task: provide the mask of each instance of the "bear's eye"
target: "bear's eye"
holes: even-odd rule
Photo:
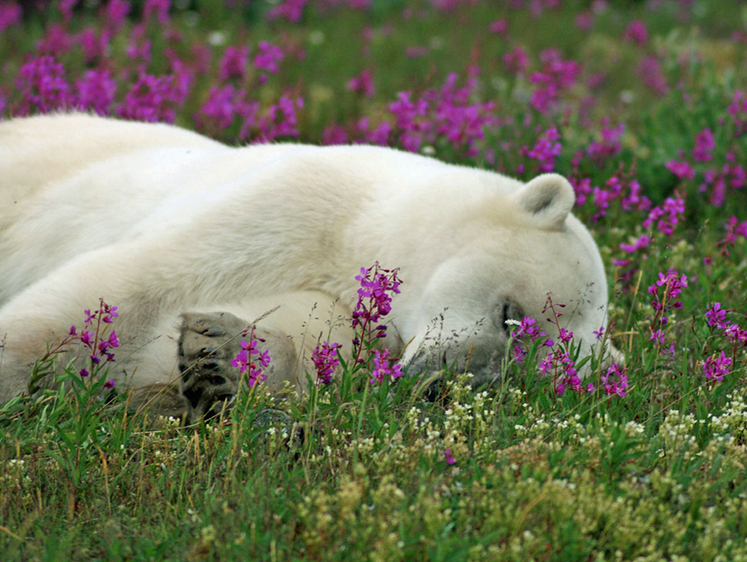
[[[506,299],[499,305],[498,312],[495,323],[497,328],[504,332],[507,337],[510,337],[511,332],[516,328],[512,324],[508,323],[509,320],[518,321],[520,322],[524,316],[523,308],[511,300]]]

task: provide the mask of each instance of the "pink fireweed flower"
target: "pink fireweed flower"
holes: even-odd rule
[[[317,371],[317,375],[316,380],[317,384],[330,384],[332,380],[332,375],[339,365],[340,361],[336,351],[342,347],[339,343],[330,344],[325,340],[321,345],[317,345],[312,354],[312,361]]]
[[[680,162],[672,160],[665,163],[665,167],[670,171],[675,174],[678,178],[683,179],[694,180],[694,170],[690,164],[686,162]]]
[[[739,91],[735,91],[732,101],[727,110],[734,122],[735,128],[735,136],[739,137],[747,133],[747,92]]]
[[[61,347],[77,339],[83,346],[89,350],[90,368],[82,368],[79,372],[80,377],[87,377],[98,368],[102,361],[106,363],[114,361],[113,349],[118,348],[120,343],[116,333],[113,329],[107,334],[108,327],[118,315],[116,306],[111,306],[100,299],[99,310],[84,310],[86,316],[83,329],[78,333],[75,326],[71,326],[67,337],[60,346]]]
[[[451,449],[445,449],[444,452],[444,458],[445,462],[449,465],[453,465],[456,461],[452,453]]]
[[[305,7],[309,2],[309,0],[284,0],[267,12],[266,17],[268,20],[272,20],[282,18],[294,23],[300,21]]]
[[[534,160],[539,163],[538,172],[551,172],[554,168],[555,160],[560,153],[561,149],[561,144],[557,141],[561,138],[556,128],[550,128],[543,133],[535,146],[531,148],[525,146],[521,150],[521,154]]]
[[[80,110],[91,110],[100,115],[108,115],[113,104],[117,87],[115,80],[107,70],[87,70],[82,78],[76,81],[75,88],[77,95],[72,103]]]
[[[651,210],[648,216],[643,222],[644,228],[651,228],[655,222],[657,230],[669,236],[671,236],[685,211],[685,207],[684,200],[675,192],[674,197],[668,197],[663,205],[655,207]]]
[[[131,8],[130,3],[126,0],[109,0],[105,9],[105,23],[107,31],[115,35],[124,25],[126,21],[126,18]]]
[[[396,362],[391,363],[389,358],[390,350],[388,349],[381,350],[375,349],[373,353],[373,362],[372,377],[369,382],[372,384],[378,383],[380,384],[384,381],[385,377],[389,377],[392,381],[402,376],[402,365]]]
[[[259,119],[257,125],[259,130],[254,141],[264,142],[268,142],[280,137],[299,137],[297,110],[301,110],[304,104],[303,98],[299,97],[295,99],[284,96],[282,96],[276,105],[270,106],[265,113]]]
[[[662,72],[659,60],[653,56],[648,56],[643,58],[638,67],[638,72],[643,82],[648,88],[659,96],[663,96],[669,91],[669,87]]]
[[[559,333],[559,338],[561,342],[565,343],[569,343],[570,341],[573,337],[573,332],[570,331],[563,327],[561,327]]]
[[[235,78],[241,81],[246,77],[247,70],[249,63],[249,46],[243,46],[235,47],[233,46],[228,46],[219,64],[219,78],[224,81]]]
[[[180,88],[176,75],[158,76],[142,74],[125,96],[124,100],[115,111],[121,117],[140,121],[173,123],[176,116],[176,110],[183,104],[187,92]]]
[[[601,376],[600,380],[604,387],[606,394],[610,396],[614,396],[625,397],[629,386],[627,372],[626,368],[615,363],[609,368],[608,368],[606,373]]]
[[[614,128],[609,127],[609,119],[604,118],[602,125],[601,141],[591,141],[586,151],[588,156],[596,163],[599,168],[603,167],[607,161],[617,156],[622,151],[621,138],[625,130],[625,126],[621,124]]]
[[[530,317],[526,317],[521,320],[518,330],[513,331],[511,335],[515,340],[524,339],[534,343],[538,338],[546,336],[546,333],[540,330],[536,320]]]
[[[322,144],[327,146],[332,145],[338,145],[347,144],[350,142],[350,138],[345,128],[339,125],[331,125],[325,128],[322,134]]]
[[[624,39],[639,45],[643,45],[647,43],[648,39],[648,31],[644,23],[639,20],[635,20],[629,23],[624,33]]]
[[[284,56],[282,49],[278,46],[265,41],[261,41],[258,46],[259,53],[253,58],[253,65],[257,70],[264,71],[270,74],[276,74],[279,69],[279,63],[283,60]],[[268,78],[267,74],[262,73],[259,78],[260,83],[266,82]]]
[[[170,7],[170,0],[146,0],[143,9],[143,20],[148,21],[154,15],[159,24],[163,25],[169,22],[168,12]]]
[[[507,53],[503,55],[503,62],[506,69],[510,74],[523,75],[526,71],[529,65],[529,58],[525,50],[521,47],[517,46]]]
[[[42,54],[51,55],[56,57],[69,51],[73,43],[72,37],[68,33],[66,29],[60,24],[52,24],[46,29],[44,37],[37,43],[37,53]]]
[[[399,294],[401,281],[398,277],[399,267],[392,270],[381,268],[377,261],[374,266],[367,268],[361,268],[359,275],[354,278],[362,285],[358,290],[358,300],[352,316],[352,325],[354,329],[359,327],[365,332],[376,333],[373,339],[386,337],[386,325],[378,322],[391,311],[392,294]]]
[[[16,86],[19,91],[19,105],[14,112],[16,116],[27,115],[33,111],[44,113],[65,107],[68,101],[68,85],[65,79],[65,72],[61,64],[57,63],[52,56],[42,56],[30,60],[20,68]]]
[[[375,95],[375,87],[373,82],[372,71],[365,69],[357,76],[352,78],[348,81],[346,86],[348,90],[355,93],[364,95],[365,97],[370,98]]]
[[[252,328],[249,341],[241,341],[241,349],[236,356],[231,362],[232,366],[239,368],[240,373],[246,373],[247,380],[247,384],[252,387],[268,378],[262,370],[270,365],[271,360],[268,349],[260,352],[258,348],[253,329]],[[256,360],[252,357],[256,355]]]
[[[575,25],[579,30],[584,31],[588,31],[592,29],[594,25],[595,18],[593,13],[589,12],[583,12],[578,14],[574,20]]]
[[[651,240],[650,236],[642,235],[632,244],[621,243],[619,248],[624,251],[631,254],[637,252],[650,246]]]
[[[666,351],[673,352],[673,344],[670,345],[668,351],[665,347],[667,342],[664,330],[669,321],[667,315],[671,309],[682,309],[682,301],[677,300],[681,293],[683,288],[688,286],[686,274],[680,275],[677,270],[672,269],[665,274],[660,272],[658,280],[652,285],[648,287],[649,294],[653,296],[652,305],[654,312],[649,328],[649,341],[653,341],[662,354]]]
[[[725,376],[730,373],[730,368],[732,365],[732,361],[722,350],[719,355],[715,355],[708,357],[704,363],[703,367],[706,379],[708,380],[723,381]]]
[[[722,308],[720,303],[716,302],[709,307],[705,314],[708,326],[712,328],[725,329],[729,325],[726,321],[726,310]]]
[[[720,248],[720,255],[729,257],[729,247],[733,247],[737,241],[739,236],[747,239],[747,221],[740,223],[739,222],[736,216],[732,216],[728,221],[726,227],[727,233],[724,238],[717,243],[717,247]]]
[[[21,6],[15,2],[2,2],[0,5],[0,35],[6,29],[18,24],[21,20],[22,14]]]
[[[494,21],[489,24],[488,28],[490,33],[499,34],[505,34],[508,29],[508,25],[506,19],[500,19]]]
[[[694,161],[699,162],[707,162],[713,159],[712,152],[715,146],[713,134],[708,127],[696,135],[695,144],[692,153]]]

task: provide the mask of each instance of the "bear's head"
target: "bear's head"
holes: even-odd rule
[[[402,293],[395,302],[393,323],[405,348],[402,359],[411,372],[433,372],[455,364],[457,373],[465,368],[474,375],[473,384],[478,385],[498,380],[512,331],[517,329],[512,320],[520,321],[525,317],[535,318],[540,329],[557,342],[558,328],[547,305],[550,298],[561,327],[572,332],[583,357],[598,347],[598,339],[594,332],[606,326],[608,297],[606,277],[599,252],[587,229],[570,213],[576,196],[568,181],[557,174],[545,174],[506,192],[504,177],[502,186],[488,202],[484,200],[454,218],[455,222],[435,234],[434,246],[444,250],[430,273],[402,270]],[[409,273],[423,278],[422,286],[414,290],[406,285]],[[449,240],[449,229],[458,240]]]

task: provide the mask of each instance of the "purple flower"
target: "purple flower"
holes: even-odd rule
[[[729,252],[728,248],[734,246],[737,241],[739,236],[747,238],[747,221],[743,222],[740,224],[736,216],[732,216],[728,221],[726,227],[727,232],[724,238],[717,243],[717,247],[720,247],[720,255],[728,256]]]
[[[695,146],[692,152],[693,158],[696,162],[707,162],[713,159],[712,152],[715,146],[714,138],[711,129],[707,128],[696,135]]]
[[[594,14],[590,12],[582,12],[576,16],[574,22],[577,28],[582,31],[588,31],[592,29],[594,25]]]
[[[680,216],[684,214],[685,210],[684,200],[675,193],[675,196],[667,198],[662,206],[655,207],[650,211],[648,216],[643,222],[644,228],[649,228],[655,223],[658,230],[668,236],[672,235],[676,226],[679,222]]]
[[[76,81],[75,86],[77,93],[74,103],[79,110],[91,110],[101,115],[108,115],[112,106],[117,88],[116,82],[107,70],[87,70],[82,78]]]
[[[553,172],[555,160],[560,153],[561,149],[561,144],[557,141],[561,138],[556,128],[550,128],[544,132],[535,146],[530,149],[526,147],[521,148],[521,154],[539,162],[538,172]]]
[[[517,46],[507,53],[503,55],[503,62],[508,72],[517,75],[523,75],[526,71],[529,65],[529,58],[525,50],[521,47]]]
[[[694,177],[694,169],[686,162],[680,162],[672,160],[665,163],[665,167],[670,171],[675,174],[678,178],[692,180]]]
[[[382,383],[385,377],[388,377],[393,380],[402,376],[402,368],[401,364],[395,362],[391,364],[389,358],[390,350],[388,349],[380,350],[375,348],[373,355],[373,362],[372,377],[370,380],[370,384]]]
[[[644,23],[639,20],[633,20],[627,27],[624,33],[624,39],[640,45],[646,44],[648,40],[648,31]]]
[[[535,342],[538,338],[546,336],[545,332],[540,331],[537,321],[532,318],[526,317],[521,320],[519,328],[511,333],[513,339],[527,339],[531,342]]]
[[[358,299],[352,317],[352,328],[361,327],[366,338],[366,331],[374,339],[386,337],[386,326],[378,322],[391,311],[392,294],[399,294],[401,281],[398,277],[398,268],[391,270],[383,269],[377,261],[371,268],[361,268],[359,275],[354,278],[361,284],[358,290]]]
[[[718,301],[709,307],[705,314],[707,321],[708,327],[715,327],[722,330],[726,328],[728,324],[726,321],[726,310],[721,308],[721,304]]]
[[[27,115],[33,111],[45,113],[57,109],[64,108],[68,101],[68,85],[65,79],[65,72],[61,64],[55,62],[54,58],[50,56],[43,56],[32,59],[21,67],[16,84],[19,91],[20,106],[14,111],[18,115]]]
[[[650,246],[651,238],[645,235],[641,235],[633,244],[620,243],[620,248],[624,251],[628,253],[634,253]]]
[[[237,354],[235,358],[231,361],[231,365],[238,368],[240,373],[246,373],[247,379],[247,383],[251,388],[259,382],[266,380],[267,376],[262,370],[270,365],[271,360],[268,350],[260,352],[257,346],[257,342],[254,336],[254,332],[252,329],[249,341],[241,341],[241,349]],[[258,362],[254,360],[253,355],[257,356]]]
[[[350,79],[347,84],[347,90],[363,95],[368,98],[374,97],[375,89],[371,71],[365,68],[359,75]]]
[[[284,18],[291,22],[297,22],[301,19],[305,6],[308,4],[309,0],[284,0],[267,12],[266,16],[268,20],[272,20],[280,18]]]
[[[452,454],[452,453],[451,449],[445,449],[444,452],[444,458],[445,462],[449,465],[453,465],[456,461]]]
[[[342,347],[339,343],[330,344],[325,340],[321,345],[317,345],[312,354],[312,361],[317,371],[317,376],[316,378],[317,384],[330,384],[332,380],[332,375],[339,365],[340,361],[336,351]]]
[[[559,338],[561,342],[566,343],[570,342],[570,341],[573,337],[573,332],[570,331],[565,328],[561,327],[559,333]]]
[[[224,80],[235,78],[241,81],[246,77],[247,70],[249,62],[249,46],[234,47],[233,45],[226,48],[224,55],[219,64],[219,79]]]
[[[706,379],[711,380],[723,381],[725,376],[730,373],[730,368],[732,364],[732,361],[722,350],[719,355],[714,355],[707,358],[703,366]]]
[[[169,20],[168,13],[170,5],[170,0],[146,0],[143,10],[143,18],[145,21],[149,20],[152,15],[155,15],[158,23],[162,25],[168,23]]]
[[[284,56],[282,49],[280,47],[265,41],[261,41],[258,46],[259,52],[254,58],[253,64],[256,69],[265,71],[271,74],[276,74],[279,69],[279,64],[282,60]],[[261,74],[259,79],[262,84],[267,81],[267,74]]]
[[[663,75],[659,61],[655,56],[648,56],[643,58],[638,67],[638,72],[644,84],[651,90],[659,96],[663,96],[669,91],[669,87]]]
[[[126,0],[109,0],[105,9],[105,18],[107,30],[113,34],[118,32],[124,24],[131,7],[129,2]]]
[[[490,33],[499,34],[506,34],[508,27],[507,21],[504,19],[500,19],[494,21],[490,23],[488,28]]]
[[[180,107],[186,97],[186,93],[183,88],[179,88],[174,75],[157,76],[142,74],[125,96],[124,100],[117,109],[117,114],[123,118],[149,122],[163,122],[172,123],[176,116],[176,109]]]
[[[665,350],[666,339],[663,327],[668,324],[668,318],[666,315],[670,309],[682,309],[682,301],[676,300],[680,295],[683,288],[688,286],[686,274],[680,275],[677,270],[670,269],[666,274],[659,272],[659,278],[655,284],[648,287],[649,294],[653,296],[652,307],[655,312],[649,327],[650,334],[649,341],[653,341],[658,348],[662,354]],[[663,288],[663,294],[660,294],[660,288]],[[672,345],[669,350],[673,350]]]
[[[607,370],[606,374],[601,375],[601,381],[604,386],[606,394],[612,396],[614,395],[622,397],[627,395],[626,391],[629,386],[628,381],[627,370],[615,363]]]
[[[84,329],[80,335],[80,340],[83,344],[89,348],[93,346],[93,341],[94,337],[92,333],[88,329]],[[88,322],[85,324],[88,325]]]
[[[6,29],[18,24],[21,20],[22,14],[21,6],[15,2],[2,2],[0,5],[0,35]]]

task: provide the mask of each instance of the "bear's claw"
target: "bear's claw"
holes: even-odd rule
[[[192,407],[192,420],[215,415],[228,403],[232,401],[238,389],[240,371],[230,364],[240,350],[242,335],[250,323],[227,312],[215,312],[213,313],[183,313],[178,352],[178,363],[181,374],[180,387],[182,395],[189,401]]]

